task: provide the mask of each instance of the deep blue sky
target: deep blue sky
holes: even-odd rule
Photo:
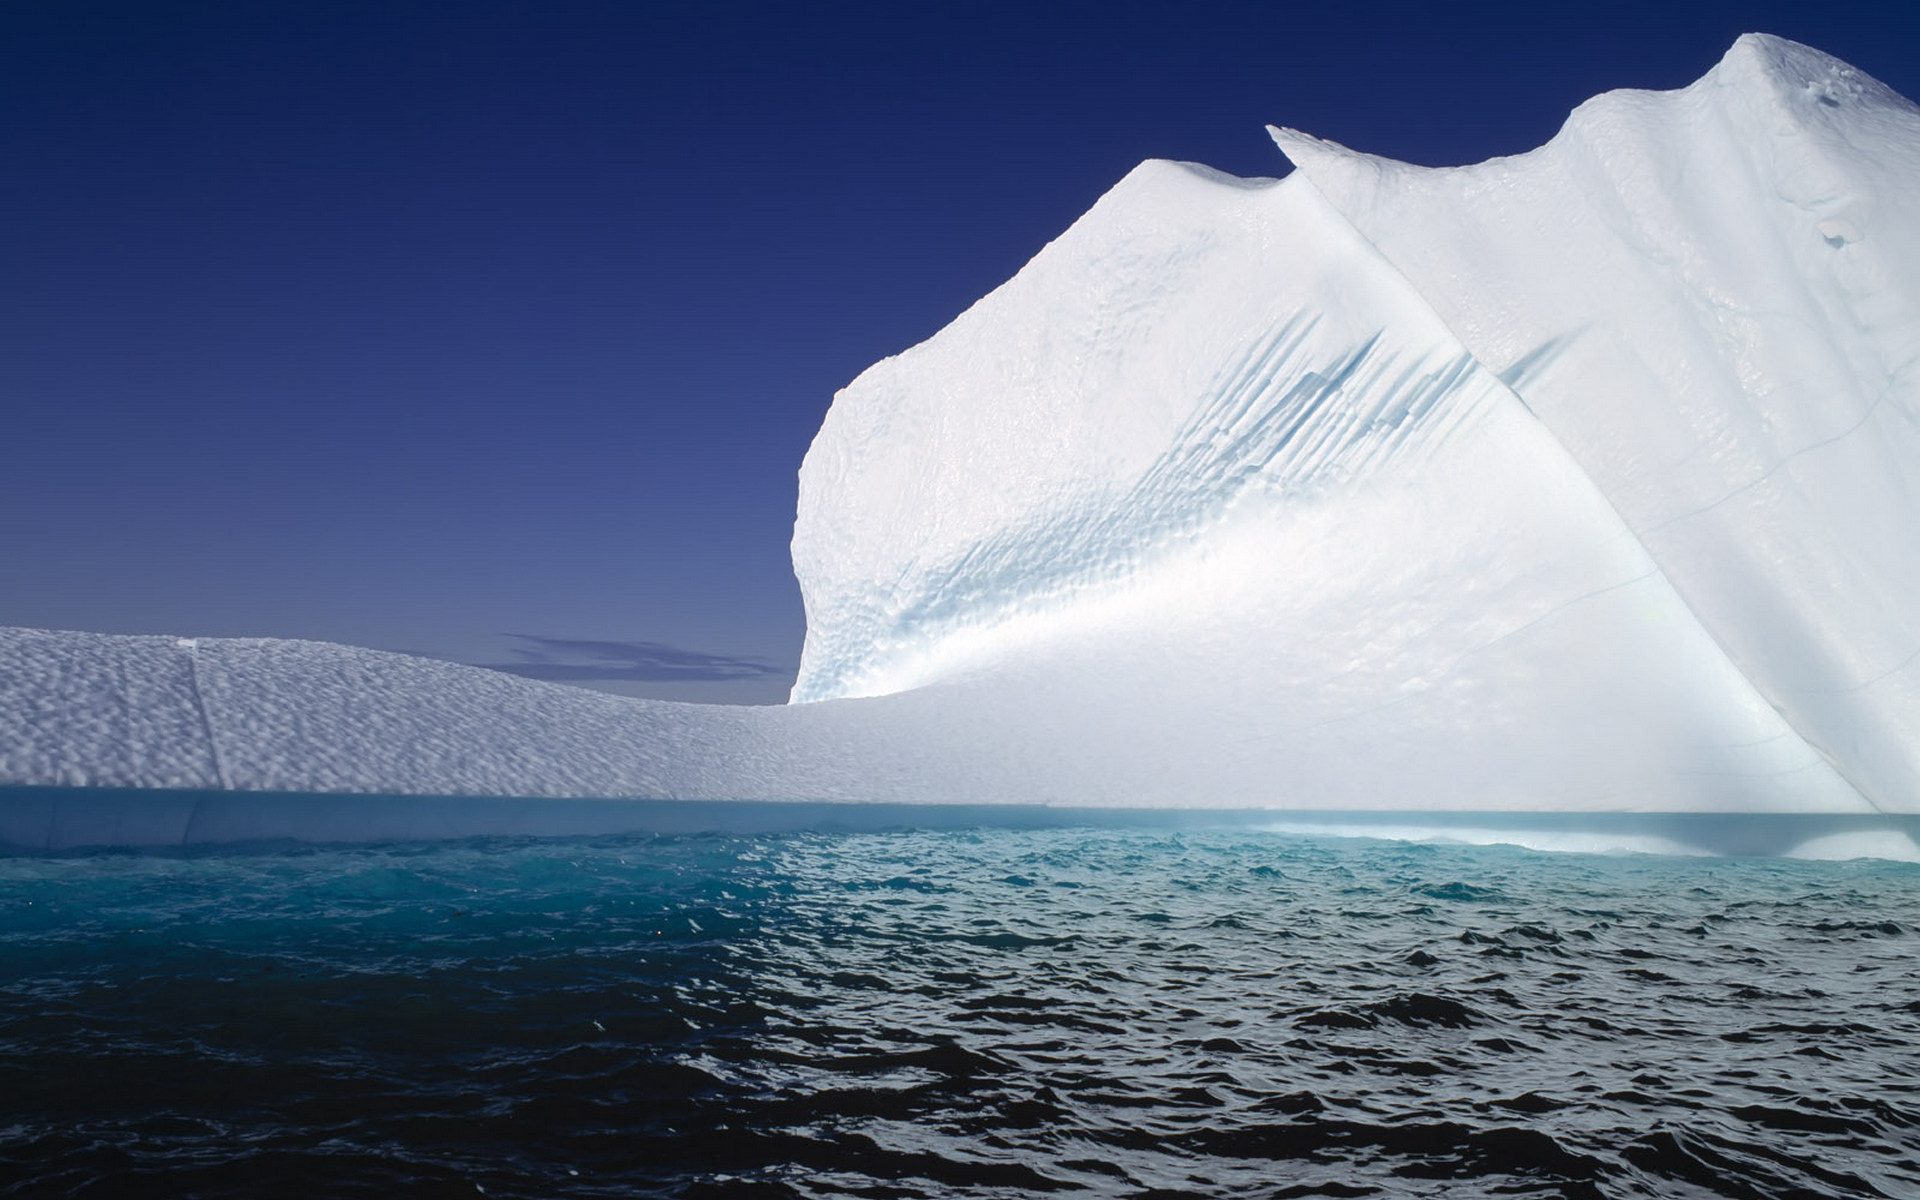
[[[869,363],[922,339],[1013,272],[1142,158],[1186,158],[1244,175],[1283,173],[1262,123],[1290,124],[1359,148],[1427,164],[1463,163],[1538,145],[1583,97],[1615,86],[1678,87],[1705,71],[1742,30],[1775,31],[1840,55],[1911,96],[1920,94],[1920,4],[1090,4],[192,3],[16,0],[0,12],[0,624],[126,632],[309,637],[479,661],[548,660],[556,677],[628,676],[625,691],[700,699],[783,698],[804,626],[787,556],[798,464],[834,392]]]

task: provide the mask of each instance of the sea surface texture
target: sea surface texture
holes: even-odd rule
[[[0,857],[0,1194],[15,1196],[1029,1196],[1047,1192],[1126,1197],[1836,1197],[1920,1195],[1920,868],[1901,864],[1577,855],[1226,831],[1052,830],[464,842]]]

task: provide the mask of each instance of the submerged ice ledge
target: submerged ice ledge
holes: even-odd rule
[[[1468,813],[1068,807],[1026,804],[848,803],[334,794],[141,789],[0,787],[0,845],[35,851],[59,851],[108,846],[159,849],[286,842],[359,843],[500,837],[883,832],[893,830],[1107,828],[1162,830],[1235,828],[1306,835],[1501,845],[1560,852],[1920,860],[1920,817],[1876,814]]]
[[[521,830],[528,797],[756,804],[986,806],[1340,813],[1825,814],[1835,836],[1913,847],[1899,814],[1920,813],[1920,208],[1920,110],[1841,62],[1780,39],[1748,36],[1692,88],[1599,96],[1539,151],[1461,169],[1418,169],[1276,130],[1298,171],[1276,184],[1161,162],[1140,166],[1023,270],[927,342],[872,367],[838,396],[802,468],[793,555],[809,618],[796,704],[770,709],[703,707],[599,695],[461,666],[316,643],[0,631],[0,773],[9,840],[53,846],[75,828],[114,842],[167,830],[162,795],[308,793],[313,811],[232,798],[198,812],[254,812],[331,839],[450,809],[391,797],[494,797],[461,810]],[[34,819],[33,788],[156,789],[147,815],[80,791]],[[666,811],[554,805],[559,814]]]

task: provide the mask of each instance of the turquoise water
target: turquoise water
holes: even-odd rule
[[[1920,867],[1891,863],[1592,856],[1229,831],[1041,829],[456,842],[0,857],[0,1192],[8,1195],[1011,1196],[1057,1191],[1106,1196],[1859,1196],[1920,1194]]]

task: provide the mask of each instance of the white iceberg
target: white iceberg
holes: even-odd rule
[[[802,468],[794,553],[809,624],[793,705],[758,709],[692,706],[597,695],[449,664],[312,643],[6,631],[0,646],[0,838],[31,844],[366,834],[367,801],[208,805],[209,793],[608,798],[597,806],[388,808],[460,833],[660,822],[615,799],[1461,814],[1591,813],[1824,814],[1851,822],[1920,812],[1920,196],[1920,110],[1845,64],[1790,42],[1748,35],[1701,81],[1676,93],[1616,92],[1589,101],[1543,149],[1458,170],[1416,169],[1276,130],[1297,170],[1277,183],[1160,161],[1141,165],[1017,275],[925,343],[871,368],[838,396]],[[51,788],[172,789],[173,809],[90,793]]]

